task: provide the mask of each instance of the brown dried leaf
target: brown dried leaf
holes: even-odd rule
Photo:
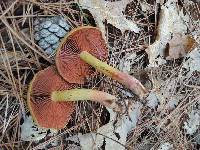
[[[170,59],[177,59],[181,57],[183,57],[188,53],[193,50],[196,46],[196,42],[194,38],[189,35],[174,34],[173,38],[168,42],[169,46],[167,52],[168,50],[168,56],[165,58],[169,60]]]

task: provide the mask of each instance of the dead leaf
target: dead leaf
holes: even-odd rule
[[[148,52],[149,64],[150,62],[149,66],[152,67],[156,67],[158,66],[166,63],[165,56],[166,58],[166,52],[165,52],[167,44],[169,43],[172,38],[173,35],[179,34],[183,35],[187,33],[187,29],[188,29],[182,18],[184,16],[181,10],[180,12],[179,9],[177,6],[177,0],[168,0],[165,4],[161,6],[161,9],[159,22],[158,26],[157,33],[156,41],[146,49],[147,54]]]
[[[91,13],[96,21],[98,27],[100,28],[104,35],[105,35],[105,27],[103,23],[106,19],[107,23],[109,23],[118,28],[123,32],[126,30],[130,30],[136,32],[134,33],[138,33],[140,30],[138,26],[132,21],[127,19],[126,18],[123,14],[123,11],[125,11],[125,9],[128,3],[129,3],[133,0],[126,0],[116,1],[112,2],[103,0],[78,0],[78,2],[84,9],[88,9]]]
[[[99,149],[104,145],[106,150],[112,150],[110,149],[119,150],[123,150],[127,149],[125,147],[128,134],[133,128],[135,128],[137,123],[140,118],[141,112],[141,105],[138,101],[138,103],[132,103],[130,104],[128,109],[129,117],[125,114],[120,118],[117,117],[117,113],[113,112],[112,110],[108,110],[110,113],[110,121],[102,127],[98,128],[96,132],[92,132],[87,134],[83,134],[79,133],[78,136],[80,144],[83,150],[86,150]],[[110,138],[105,138],[105,137],[109,137]]]
[[[168,56],[165,58],[169,60],[172,59],[177,59],[181,57],[184,57],[187,53],[191,52],[191,50],[195,48],[196,42],[194,38],[189,35],[174,34],[173,38],[169,41],[169,47],[168,52],[169,50],[169,56]]]

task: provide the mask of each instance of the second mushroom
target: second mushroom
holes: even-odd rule
[[[62,77],[58,74],[56,69],[54,66],[50,66],[50,67],[38,72],[34,77],[29,87],[27,98],[28,104],[31,114],[38,125],[45,128],[63,129],[70,119],[73,112],[75,106],[73,101],[84,100],[89,100],[99,102],[105,106],[114,109],[117,111],[120,109],[116,103],[116,97],[107,93],[101,91],[86,89],[76,89],[77,84],[73,84],[69,83],[62,79]]]

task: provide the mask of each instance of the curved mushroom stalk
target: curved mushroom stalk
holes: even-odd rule
[[[56,91],[52,92],[51,96],[52,100],[56,102],[71,101],[82,101],[89,100],[101,103],[102,104],[105,106],[110,108],[114,110],[115,111],[121,111],[120,107],[119,106],[116,102],[117,98],[114,96],[105,92],[100,91],[96,90],[86,89],[69,89],[71,90]]]
[[[115,80],[116,80],[120,83],[124,85],[131,90],[141,98],[143,98],[147,92],[146,88],[135,78],[126,73],[124,73],[113,67],[108,65],[107,63],[101,61],[86,51],[82,51],[80,54],[80,57],[81,59],[89,64],[99,71],[110,77]]]

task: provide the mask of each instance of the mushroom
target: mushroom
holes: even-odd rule
[[[94,73],[94,69],[89,65],[80,59],[79,54],[84,50],[95,56],[97,58],[103,61],[107,59],[108,54],[108,50],[107,48],[101,32],[98,28],[90,26],[82,26],[84,27],[79,27],[73,30],[65,37],[64,38],[61,43],[57,50],[56,57],[56,65],[59,73],[64,79],[70,83],[73,83],[84,84],[85,80],[86,77],[90,76]]]
[[[80,54],[80,58],[92,66],[99,71],[110,77],[115,80],[116,80],[120,83],[124,85],[129,89],[139,96],[141,98],[142,98],[146,95],[147,91],[145,87],[141,84],[141,82],[134,77],[126,73],[122,72],[115,68],[109,65],[105,62],[103,62],[98,59],[86,51],[82,51]]]
[[[124,73],[108,65],[104,62],[101,62],[106,60],[108,53],[107,55],[108,49],[107,51],[106,43],[102,37],[101,31],[97,28],[89,26],[85,26],[83,27],[79,27],[71,31],[64,39],[60,45],[57,51],[56,58],[56,64],[58,71],[63,78],[67,81],[71,83],[76,83],[83,84],[84,80],[87,76],[91,75],[92,70],[92,66],[101,72],[116,80],[124,85],[142,98],[147,92],[144,86],[135,78],[126,73]]]
[[[28,91],[27,98],[29,108],[32,116],[36,123],[40,126],[45,128],[60,129],[64,128],[65,126],[71,118],[71,114],[73,113],[75,106],[73,101],[82,100],[90,100],[94,101],[99,102],[106,106],[116,110],[116,112],[119,108],[115,101],[116,97],[104,92],[95,90],[85,89],[72,89],[76,87],[76,84],[72,84],[65,81],[57,72],[55,66],[51,66],[38,72],[34,77],[30,84]]]

